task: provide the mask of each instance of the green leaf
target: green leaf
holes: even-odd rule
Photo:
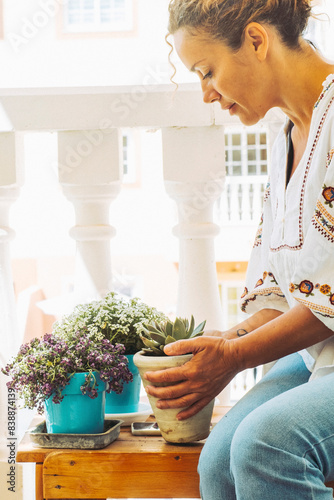
[[[160,325],[159,324],[159,328],[162,334],[166,337],[167,337],[166,326],[164,323]]]
[[[204,331],[204,326],[205,328],[206,321],[204,321],[198,325],[193,332],[193,333],[191,337],[193,337],[199,333]]]
[[[194,332],[190,337],[188,337],[192,339],[203,335],[203,331],[201,331],[199,332],[194,334]]]
[[[148,332],[152,332],[160,334],[162,333],[162,330],[160,330],[152,324],[148,324],[147,327]]]
[[[165,325],[165,331],[167,335],[165,336],[172,336],[173,332],[173,324],[169,321],[167,321]]]
[[[195,326],[195,321],[193,316],[192,314],[191,319],[190,326],[188,330],[188,333],[189,339],[192,334]]]
[[[165,345],[172,343],[176,341],[176,339],[171,336],[168,335],[165,341]]]
[[[146,337],[142,336],[142,340],[146,347],[153,349],[158,348],[160,344],[152,340],[147,339]]]
[[[176,318],[173,328],[173,333],[172,338],[173,336],[176,340],[180,340],[185,338],[186,336],[186,331],[184,323],[180,318]]]
[[[165,336],[159,333],[151,332],[150,336],[152,340],[153,340],[160,344],[165,344],[166,338]]]

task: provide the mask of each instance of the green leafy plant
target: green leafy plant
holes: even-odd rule
[[[169,319],[161,322],[154,321],[146,325],[144,331],[140,336],[145,346],[142,350],[148,355],[157,356],[161,356],[165,355],[164,350],[165,345],[180,340],[194,338],[203,335],[206,322],[205,320],[196,327],[194,318],[191,316],[190,324],[188,319],[176,318],[173,324]]]
[[[65,339],[71,338],[78,329],[86,328],[88,332],[93,334],[101,339],[106,338],[113,344],[123,344],[127,355],[134,354],[139,351],[144,347],[140,334],[144,331],[144,324],[153,321],[162,321],[168,319],[164,314],[142,302],[137,298],[127,299],[114,292],[110,292],[105,298],[85,304],[78,305],[71,314],[65,316],[59,321],[54,324],[53,333]]]

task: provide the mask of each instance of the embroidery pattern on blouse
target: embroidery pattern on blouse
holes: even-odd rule
[[[256,234],[254,243],[253,248],[260,246],[262,243],[262,238],[263,220],[263,215],[262,213],[260,223],[258,227],[258,229]]]
[[[334,314],[333,310],[324,306],[319,305],[300,298],[296,296],[296,300],[315,312],[316,313],[321,315],[325,317],[334,318]]]
[[[268,199],[270,196],[270,183],[269,181],[266,185],[266,188],[264,194],[263,203],[265,203]]]
[[[312,224],[322,235],[324,237],[332,243],[334,243],[334,218],[328,211],[324,205],[328,205],[330,209],[333,208],[334,198],[334,188],[325,186],[324,184],[323,188],[322,195],[325,200],[324,204],[322,204],[319,199],[317,202],[315,211],[311,221]]]
[[[299,206],[298,229],[299,237],[299,245],[292,246],[285,244],[275,248],[270,248],[270,251],[277,252],[283,249],[300,250],[303,246],[304,241],[303,228],[303,212],[305,191],[306,183],[310,169],[314,154],[317,145],[329,110],[331,106],[334,101],[334,96],[330,101],[322,117],[318,127],[317,131],[310,153],[306,166],[302,183],[300,199]],[[325,91],[319,96],[322,98]],[[321,100],[319,97],[319,102]]]
[[[262,243],[262,239],[263,219],[263,213],[262,213],[260,221],[255,238],[254,245],[253,243],[253,248],[260,246]],[[270,182],[268,182],[264,193],[263,202],[263,206],[269,198],[270,196]]]
[[[303,280],[298,284],[290,283],[289,290],[292,295],[297,289],[301,293],[307,298],[311,296],[315,296],[314,292],[319,293],[323,295],[328,297],[329,305],[325,306],[311,302],[299,297],[295,297],[296,300],[302,303],[311,309],[320,314],[327,317],[334,317],[334,310],[330,308],[331,305],[334,306],[334,294],[332,289],[330,285],[326,284],[321,285],[318,283],[314,284],[308,280]]]
[[[334,83],[334,79],[332,75],[331,75],[327,78],[332,78],[327,85],[323,90],[314,106],[314,109],[317,108],[319,104],[328,90],[329,90]],[[328,81],[325,81],[325,86],[327,82]]]
[[[273,273],[265,271],[263,274],[262,278],[259,278],[255,285],[254,289],[250,294],[246,286],[243,293],[240,298],[242,299],[248,296],[241,304],[241,309],[244,313],[250,301],[255,301],[258,296],[269,296],[273,294],[281,298],[285,298],[284,294],[278,286],[271,286],[257,290],[254,290],[264,284],[264,282],[267,277],[271,278],[270,282],[275,283],[273,284],[278,285]]]
[[[334,148],[332,148],[327,155],[326,166],[327,170],[333,158],[334,154]]]

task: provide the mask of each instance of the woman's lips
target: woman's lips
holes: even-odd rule
[[[230,115],[233,115],[234,114],[235,106],[236,103],[234,103],[228,108]]]
[[[225,111],[230,111],[235,105],[235,103],[233,103],[229,105],[224,107],[222,105],[222,110]]]

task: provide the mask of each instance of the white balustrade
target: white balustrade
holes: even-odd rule
[[[226,176],[226,186],[220,201],[220,219],[223,225],[227,225],[251,224],[258,225],[262,211],[262,204],[265,187],[267,180],[265,176],[242,176]]]

